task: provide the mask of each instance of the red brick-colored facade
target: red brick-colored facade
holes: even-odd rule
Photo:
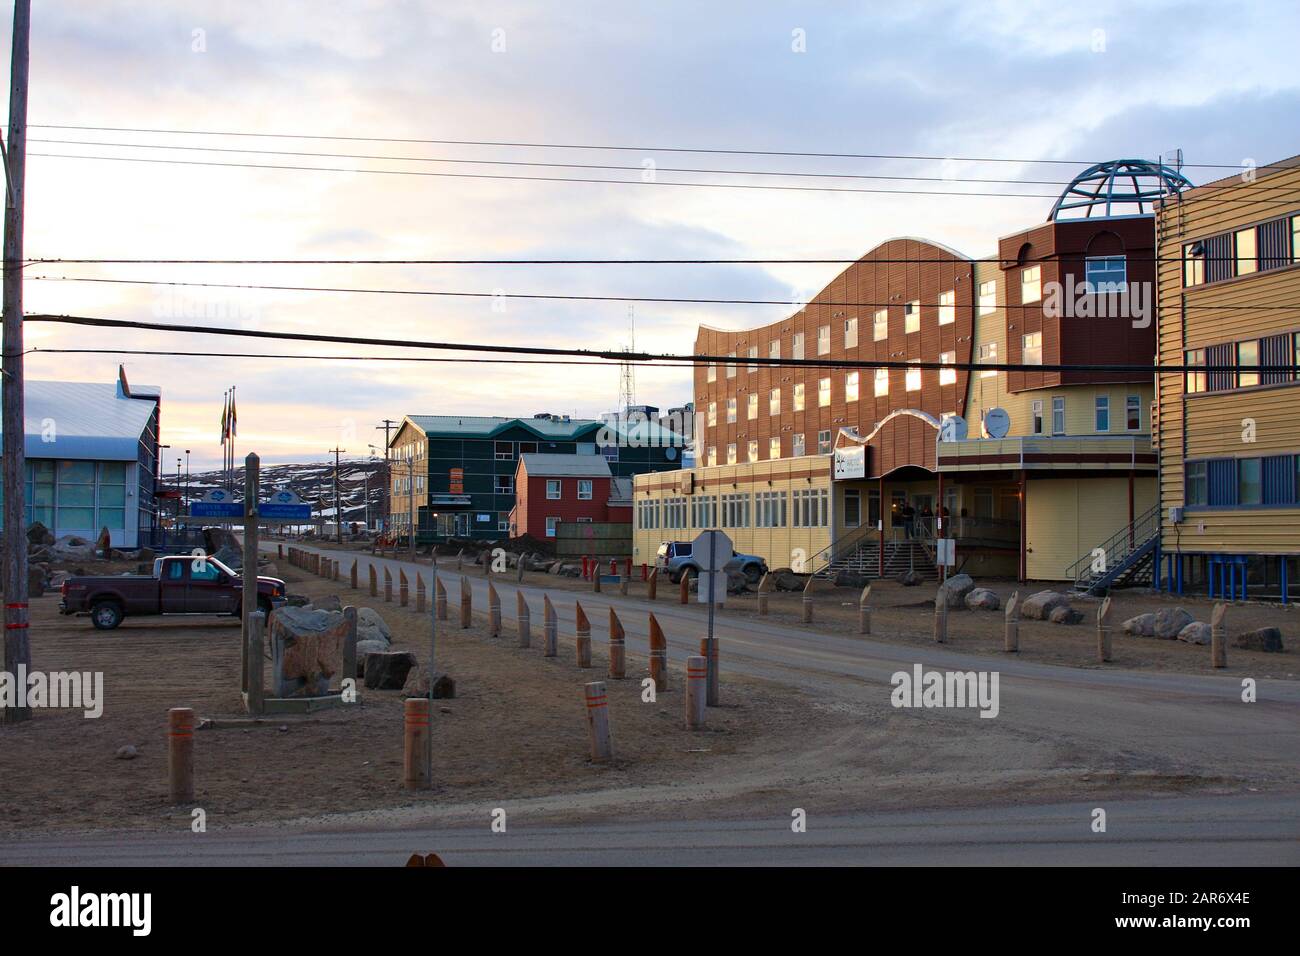
[[[632,523],[632,509],[630,503],[626,506],[609,506],[612,477],[598,477],[586,475],[557,475],[551,474],[532,476],[527,473],[526,462],[521,456],[515,479],[516,505],[511,514],[512,535],[516,536],[527,534],[537,538],[547,538],[547,518],[554,517],[563,522],[586,520],[601,522]],[[591,482],[591,499],[579,499],[579,482]],[[548,497],[548,482],[559,482],[560,497],[556,499]]]

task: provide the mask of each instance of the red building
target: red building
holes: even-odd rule
[[[520,454],[515,477],[516,505],[510,516],[511,535],[515,537],[525,534],[538,538],[555,538],[557,525],[563,521],[632,523],[632,479],[613,477],[608,463],[603,455]]]

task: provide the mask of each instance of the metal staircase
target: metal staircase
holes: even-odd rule
[[[926,542],[918,539],[889,541],[885,543],[883,568],[878,540],[873,537],[857,541],[833,556],[829,555],[829,549],[815,556],[812,563],[818,569],[812,573],[814,577],[830,579],[843,570],[875,578],[891,577],[912,569],[924,580],[937,581],[938,575],[933,552]]]
[[[1154,558],[1160,530],[1160,506],[1156,505],[1117,532],[1096,548],[1091,549],[1067,569],[1067,573],[1074,581],[1074,589],[1084,594],[1094,594],[1104,590],[1129,586],[1146,586],[1152,584],[1154,572]]]

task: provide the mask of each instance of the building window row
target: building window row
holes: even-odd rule
[[[1190,507],[1227,508],[1256,507],[1289,507],[1300,504],[1300,453],[1246,458],[1220,458],[1186,462],[1185,485],[1185,504]]]
[[[827,489],[805,489],[792,492],[770,491],[755,493],[730,493],[719,496],[713,495],[659,499],[644,499],[637,502],[636,515],[638,530],[683,530],[721,527],[737,529],[754,528],[799,528],[826,527],[829,516],[829,494]],[[552,534],[548,518],[548,535]],[[692,523],[687,524],[688,513]]]
[[[1241,276],[1278,269],[1300,262],[1300,214],[1293,214],[1255,225],[1186,243],[1183,247],[1183,286],[1193,287]]]
[[[1226,343],[1188,350],[1184,354],[1184,363],[1189,369],[1185,374],[1184,391],[1189,394],[1228,391],[1259,386],[1300,381],[1300,333],[1288,332],[1262,338]],[[1216,367],[1217,371],[1195,371],[1197,366]],[[1261,365],[1281,369],[1277,371],[1261,372]]]

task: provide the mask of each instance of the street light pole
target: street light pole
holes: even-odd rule
[[[335,467],[333,475],[333,488],[334,506],[336,521],[336,543],[342,545],[342,516],[340,507],[339,488],[339,455],[347,450],[337,448],[330,450],[336,457]]]

